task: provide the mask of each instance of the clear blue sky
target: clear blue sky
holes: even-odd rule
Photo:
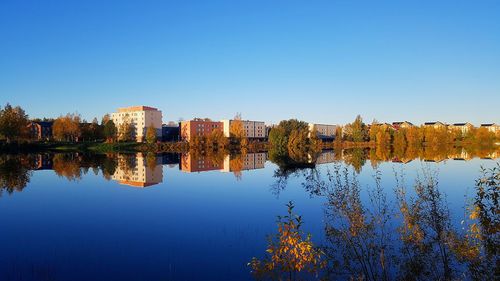
[[[228,118],[240,111],[244,118],[275,122],[282,119],[297,118],[312,122],[343,123],[350,121],[360,112],[366,121],[376,118],[380,121],[408,120],[417,123],[436,120],[448,122],[500,122],[500,1],[421,0],[409,1],[295,1],[291,0],[205,1],[58,1],[36,1],[2,0],[0,4],[0,104],[9,103],[23,106],[32,117],[56,117],[61,114],[76,111],[89,120],[119,107],[144,104],[158,107],[163,111],[164,121],[195,117]]]

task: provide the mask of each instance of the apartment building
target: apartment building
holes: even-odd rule
[[[129,123],[132,127],[132,135],[136,140],[137,142],[141,142],[145,140],[147,129],[148,127],[152,126],[156,129],[156,133],[157,137],[162,137],[162,112],[156,108],[147,106],[133,106],[131,107],[119,108],[117,113],[111,113],[111,118],[115,124],[117,128],[120,128],[120,125],[124,123]]]
[[[51,121],[33,121],[28,124],[28,128],[31,138],[35,139],[36,140],[50,140],[52,137],[52,132],[53,122]]]
[[[163,171],[162,166],[157,163],[155,158],[153,163],[147,159],[144,154],[138,153],[135,155],[126,155],[122,154],[118,156],[118,164],[114,174],[113,174],[111,178],[120,184],[135,187],[142,188],[151,186],[162,182],[163,178]]]
[[[263,121],[262,121],[241,120],[244,132],[246,138],[253,139],[265,139],[267,136],[267,132],[265,124]],[[224,134],[227,138],[231,136],[231,127],[235,120],[222,120],[223,126],[223,130]]]
[[[180,135],[182,140],[188,141],[194,136],[207,136],[211,134],[213,130],[218,130],[223,131],[223,122],[213,121],[207,118],[203,119],[199,118],[195,118],[195,119],[187,121],[182,121],[180,124]]]
[[[336,129],[337,129],[337,125],[317,124],[310,123],[308,124],[309,128],[309,137],[311,137],[311,133],[315,130],[317,134],[317,137],[323,140],[331,140],[335,139]]]

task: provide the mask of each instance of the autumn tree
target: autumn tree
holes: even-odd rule
[[[11,142],[13,140],[18,140],[23,137],[27,136],[28,116],[22,108],[18,106],[14,107],[7,103],[5,107],[0,111],[0,135],[5,138],[7,142]]]
[[[54,122],[53,127],[53,135],[56,140],[63,141],[73,141],[71,142],[77,141],[81,135],[80,120],[81,120],[80,115],[76,114],[72,114],[68,113],[67,115],[58,117]]]
[[[230,136],[235,138],[238,139],[245,137],[245,134],[243,122],[240,113],[237,113],[234,118],[230,124]]]
[[[361,116],[357,114],[357,116],[353,123],[347,124],[345,127],[345,132],[344,132],[347,139],[348,140],[356,142],[362,142],[367,140],[368,138],[368,131],[367,127],[363,121]]]
[[[211,131],[211,132],[206,139],[206,141],[205,145],[210,148],[214,148],[225,147],[228,145],[228,140],[220,129],[216,129]]]
[[[231,119],[230,126],[230,136],[232,140],[233,140],[241,146],[245,148],[248,144],[248,140],[247,140],[243,122],[240,113],[238,113],[238,115],[237,113],[232,121]]]
[[[301,228],[302,224],[302,217],[297,215],[293,212],[294,206],[292,202],[287,203],[288,213],[285,217],[278,216],[278,232],[273,239],[270,239],[267,251],[268,255],[265,259],[261,260],[254,257],[248,265],[252,268],[252,272],[257,279],[264,279],[271,276],[277,277],[277,280],[283,280],[282,278],[289,280],[298,273],[305,272],[314,275],[318,273],[325,265],[323,258],[324,253],[312,243],[311,234],[305,235]]]
[[[152,123],[147,129],[146,134],[146,139],[147,143],[155,143],[157,139],[156,130]]]
[[[120,125],[119,123],[117,135],[118,135],[118,140],[121,141],[130,141],[132,140],[133,128],[131,124],[127,118],[126,117]]]
[[[101,121],[101,125],[103,126],[109,121],[111,121],[111,118],[109,114],[105,114],[102,118]]]

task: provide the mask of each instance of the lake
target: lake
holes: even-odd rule
[[[478,266],[479,273],[474,272],[474,259],[498,261],[497,253],[482,239],[464,238],[479,225],[474,203],[477,198],[476,180],[484,176],[480,168],[491,169],[499,166],[498,151],[477,155],[464,154],[439,157],[376,160],[369,150],[354,151],[325,151],[301,165],[289,166],[273,163],[268,152],[248,153],[240,156],[172,154],[84,154],[80,153],[4,155],[0,156],[0,280],[256,280],[316,280],[322,277],[337,281],[363,275],[366,280],[400,280],[412,276],[419,280],[434,279],[470,280],[485,269]],[[321,263],[303,265],[312,272],[283,273],[277,264],[272,269],[261,266],[270,260],[268,237],[278,234],[277,215],[286,216],[289,201],[293,202],[293,213],[301,216],[301,229],[303,240],[310,233],[312,243],[321,250]],[[465,246],[477,241],[476,254],[466,260],[456,250],[466,240]]]

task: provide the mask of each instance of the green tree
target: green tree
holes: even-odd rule
[[[146,139],[147,143],[155,143],[157,139],[156,133],[156,129],[154,127],[152,123],[147,129],[146,134]]]
[[[352,139],[355,142],[362,142],[366,140],[368,135],[367,128],[360,115],[357,115],[357,116],[353,123],[350,124]]]
[[[116,139],[117,135],[117,129],[113,121],[112,120],[108,120],[105,124],[104,122],[103,134],[107,142],[112,142]]]
[[[14,107],[7,103],[5,107],[0,111],[0,135],[3,136],[9,143],[13,140],[18,140],[23,137],[27,136],[28,116],[22,108],[18,106]]]

